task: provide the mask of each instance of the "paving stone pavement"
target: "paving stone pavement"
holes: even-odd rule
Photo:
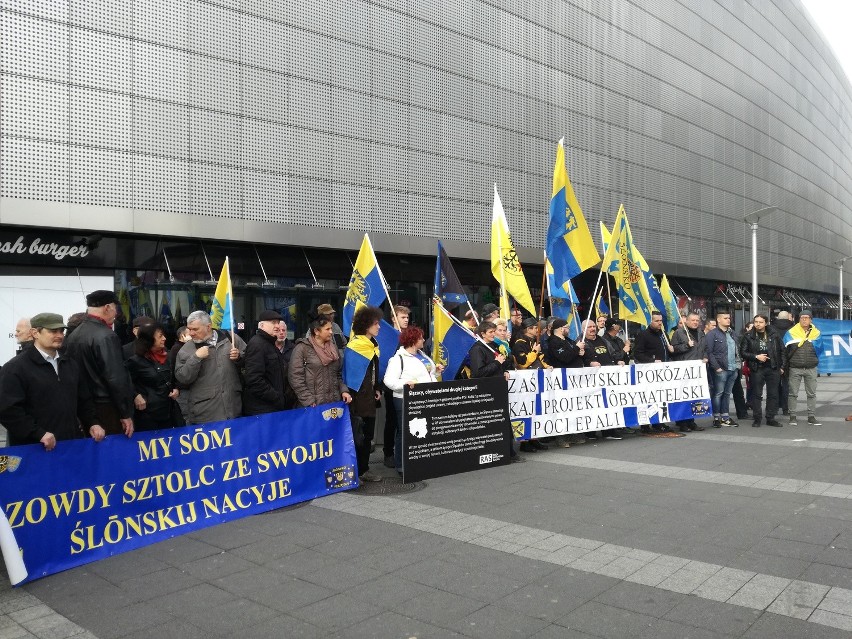
[[[530,462],[432,480],[421,491],[394,497],[373,497],[354,491],[206,529],[48,577],[19,588],[0,586],[0,638],[225,637],[560,637],[747,637],[849,637],[852,632],[852,425],[842,420],[852,409],[852,374],[819,378],[819,415],[825,425],[754,429],[746,426],[696,433],[677,439],[630,438],[527,455]]]

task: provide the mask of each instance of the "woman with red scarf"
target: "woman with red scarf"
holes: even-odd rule
[[[134,345],[135,353],[126,363],[136,394],[134,400],[135,409],[134,422],[136,431],[145,431],[182,426],[184,422],[176,400],[179,392],[173,385],[171,368],[168,361],[168,352],[165,347],[166,340],[162,325],[140,326]]]

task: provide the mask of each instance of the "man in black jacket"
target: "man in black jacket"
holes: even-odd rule
[[[643,363],[664,362],[669,360],[671,355],[674,351],[673,347],[666,338],[663,329],[663,320],[661,312],[652,311],[651,321],[647,329],[639,333],[636,337],[634,355],[636,363]]]
[[[109,435],[123,433],[129,437],[133,435],[133,400],[135,395],[129,375],[125,367],[121,341],[112,328],[117,314],[118,299],[113,291],[97,290],[86,296],[87,316],[79,326],[68,338],[66,352],[79,366],[84,380],[92,394],[99,423]]]
[[[567,323],[564,319],[556,318],[551,325],[551,334],[548,340],[548,348],[544,363],[553,368],[580,368],[584,366],[583,358],[585,351],[585,342],[578,344],[571,340],[566,338],[566,333],[568,329]]]
[[[244,359],[245,369],[245,387],[243,395],[243,410],[245,415],[256,415],[285,410],[292,407],[287,401],[287,364],[282,353],[277,347],[277,330],[282,320],[281,315],[273,310],[265,310],[260,313],[257,332],[249,341],[246,347]]]
[[[694,311],[687,314],[681,326],[678,326],[672,334],[671,341],[672,348],[671,359],[675,361],[701,360],[706,364],[708,360],[706,356],[706,335],[699,327],[700,321],[700,315]],[[692,417],[685,420],[679,420],[675,422],[681,432],[692,431],[704,431],[704,427],[699,426]],[[708,388],[712,397],[712,387],[708,384]]]
[[[0,420],[7,429],[9,446],[41,443],[47,451],[53,450],[58,441],[83,438],[80,423],[94,440],[101,441],[106,434],[98,423],[89,391],[76,363],[57,352],[63,343],[65,326],[60,315],[51,313],[41,313],[31,318],[32,345],[5,365],[0,376]]]
[[[778,409],[778,393],[780,376],[783,372],[784,347],[779,336],[768,324],[768,318],[764,315],[755,315],[752,329],[744,334],[740,342],[740,348],[743,359],[748,362],[751,376],[753,427],[760,427],[762,418],[762,395],[764,383],[766,387],[766,425],[778,427],[783,425],[774,419]]]

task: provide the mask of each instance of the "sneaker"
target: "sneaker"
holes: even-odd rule
[[[798,425],[797,418],[795,415],[790,415],[789,418],[789,425],[794,426]]]
[[[714,417],[712,427],[718,429],[722,427],[721,419],[717,417]]]
[[[393,456],[386,456],[384,459],[384,466],[393,469],[395,468],[395,461]]]
[[[520,442],[519,449],[520,451],[528,453],[536,453],[537,449],[528,441]]]
[[[766,423],[767,423],[768,426],[778,427],[782,427],[783,425],[773,418],[774,419],[768,419]]]
[[[610,435],[605,435],[604,439],[611,440],[622,440],[623,438],[622,436],[615,434],[608,434]]]
[[[737,422],[733,419],[729,417],[722,417],[721,422],[722,425],[727,426],[731,426],[738,427],[738,422]]]
[[[549,449],[549,445],[542,442],[536,439],[537,440],[531,440],[530,443],[535,449],[540,450],[547,450]]]
[[[701,426],[697,424],[693,423],[694,424],[690,424],[689,429],[691,431],[695,431],[700,432],[705,431],[705,427]]]
[[[815,416],[811,415],[812,416],[808,416],[808,422],[810,425],[817,426],[822,426],[821,422],[819,422]]]
[[[359,476],[360,482],[381,482],[383,478],[368,471]]]
[[[561,448],[570,448],[570,442],[566,440],[562,439],[561,439],[555,443],[556,447]]]
[[[751,426],[756,428],[761,426],[761,424],[759,420],[754,420]]]

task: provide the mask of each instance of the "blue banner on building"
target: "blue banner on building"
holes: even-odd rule
[[[852,372],[852,321],[813,319],[813,324],[820,330],[819,349],[819,361],[818,372],[823,373],[833,373]]]
[[[99,443],[89,439],[59,442],[54,450],[47,453],[40,444],[0,449],[0,502],[9,524],[2,544],[7,565],[18,558],[6,555],[19,551],[30,580],[206,527],[357,487],[356,461],[348,410],[343,402],[208,424],[136,434],[132,439],[114,435]]]

